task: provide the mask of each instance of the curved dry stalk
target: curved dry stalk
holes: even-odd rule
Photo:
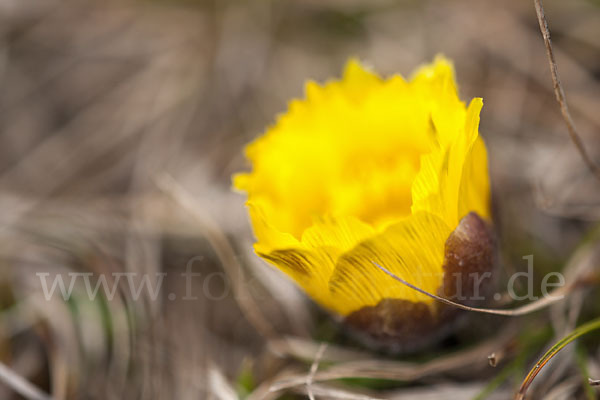
[[[514,309],[499,309],[481,308],[473,307],[451,301],[447,299],[428,292],[411,284],[375,262],[372,263],[394,279],[415,290],[425,295],[448,305],[453,306],[465,310],[489,314],[507,316],[519,316],[528,314],[548,306],[564,299],[565,295],[578,285],[579,281],[561,287],[555,290],[548,296],[540,299],[536,301]]]
[[[253,298],[242,283],[243,268],[236,256],[231,244],[215,222],[201,211],[191,195],[171,176],[167,174],[162,174],[156,178],[156,183],[159,188],[185,210],[194,216],[201,225],[204,230],[207,239],[220,260],[225,271],[232,279],[232,288],[236,295],[234,296],[240,309],[243,310],[247,319],[260,334],[267,338],[273,339],[279,336],[272,325],[263,314]]]
[[[537,17],[541,33],[543,37],[551,73],[555,95],[560,107],[562,116],[567,126],[570,137],[581,157],[589,169],[598,180],[600,180],[600,168],[594,162],[589,155],[577,130],[574,122],[569,111],[565,96],[564,90],[559,78],[557,64],[554,55],[547,20],[545,16],[544,9],[541,0],[534,0]]]

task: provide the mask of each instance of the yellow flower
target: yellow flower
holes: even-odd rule
[[[466,215],[479,216],[467,224],[467,233],[455,239],[478,242],[473,232],[488,232],[477,223],[490,218],[490,195],[486,148],[478,133],[479,116],[483,100],[475,97],[468,106],[458,98],[452,64],[441,56],[431,64],[420,67],[409,81],[398,75],[383,79],[353,59],[347,63],[342,79],[320,85],[314,82],[307,82],[305,99],[291,101],[288,111],[260,137],[246,147],[246,155],[253,167],[251,172],[234,176],[234,187],[247,193],[247,204],[257,242],[255,248],[257,254],[287,274],[313,299],[327,309],[344,317],[387,303],[390,299],[431,309],[434,300],[393,280],[375,266],[375,262],[427,292],[440,294],[448,264],[448,239]],[[440,311],[425,311],[434,315]]]

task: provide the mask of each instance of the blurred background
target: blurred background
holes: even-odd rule
[[[384,75],[404,74],[441,53],[454,60],[462,100],[484,97],[480,131],[487,144],[501,257],[500,283],[528,266],[524,256],[533,255],[537,283],[545,273],[562,270],[568,280],[582,271],[597,271],[599,255],[600,184],[589,172],[570,141],[555,98],[544,47],[532,1],[351,0],[257,1],[0,0],[0,373],[0,398],[7,399],[279,399],[307,398],[307,377],[315,381],[312,394],[317,398],[368,399],[510,399],[535,360],[558,338],[600,313],[600,293],[593,283],[546,310],[518,318],[475,316],[443,342],[428,351],[407,357],[370,353],[345,335],[343,328],[308,301],[293,285],[255,256],[243,196],[230,191],[230,174],[248,168],[241,150],[282,112],[291,98],[303,96],[304,81],[338,77],[347,58],[356,56]],[[544,1],[559,70],[574,120],[593,159],[600,162],[600,4],[597,0]],[[600,335],[595,334],[564,350],[540,375],[531,390],[533,398],[595,399],[600,392],[587,384],[587,377],[600,378]],[[155,296],[143,289],[138,297],[128,289],[129,277],[116,283],[114,297],[89,298],[83,278],[74,280],[72,295],[65,301],[60,295],[44,296],[43,281],[51,285],[55,277],[89,276],[93,287],[103,273],[112,284],[117,273],[128,273],[135,284],[162,285]],[[322,365],[313,376],[308,372],[318,354]],[[180,274],[191,271],[201,275],[188,280]],[[488,358],[493,352],[497,367],[489,366]]]

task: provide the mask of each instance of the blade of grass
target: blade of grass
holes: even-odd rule
[[[599,328],[600,330],[600,317],[583,325],[574,330],[558,342],[548,350],[530,371],[524,380],[515,398],[517,400],[523,400],[529,387],[537,375],[546,364],[561,350],[567,345],[579,337]]]

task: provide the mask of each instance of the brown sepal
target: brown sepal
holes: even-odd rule
[[[345,318],[345,322],[355,336],[371,347],[390,352],[408,352],[415,351],[439,339],[448,334],[461,311],[436,301],[432,303],[414,302],[401,299],[383,299],[377,305],[365,307],[352,313]],[[443,283],[438,291],[437,295],[459,303],[474,306],[482,306],[494,285],[493,273],[495,262],[495,240],[490,226],[480,217],[474,211],[462,218],[458,226],[450,235],[445,243],[444,272]]]

